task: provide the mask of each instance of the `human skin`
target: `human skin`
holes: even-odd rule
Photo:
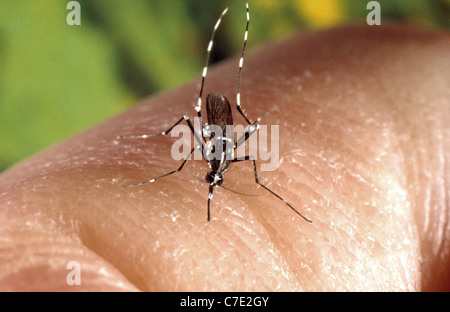
[[[303,33],[283,42],[267,45],[246,55],[242,77],[241,100],[249,116],[254,119],[279,104],[260,124],[280,126],[279,146],[280,162],[275,171],[259,172],[261,181],[282,196],[313,222],[306,222],[281,201],[255,184],[251,162],[233,163],[225,174],[225,186],[249,195],[238,194],[216,187],[211,207],[211,222],[206,219],[208,185],[201,181],[208,170],[204,160],[189,160],[182,171],[145,186],[122,188],[126,184],[149,180],[177,168],[181,163],[171,158],[171,146],[177,139],[166,136],[137,140],[117,139],[118,135],[150,134],[165,130],[184,114],[195,116],[193,108],[199,88],[199,80],[175,90],[146,99],[122,114],[75,136],[25,161],[0,176],[0,291],[52,290],[237,291],[406,291],[445,290],[449,289],[450,121],[450,37],[448,33],[426,31],[399,26],[349,26],[331,30]],[[238,58],[209,69],[205,92],[222,92],[234,106],[237,83]],[[72,260],[81,264],[81,286],[66,285],[67,265]],[[245,123],[233,107],[235,124]]]

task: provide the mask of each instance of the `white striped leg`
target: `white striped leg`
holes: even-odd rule
[[[122,186],[125,188],[135,186],[146,185],[144,184],[152,183],[160,179],[168,176],[177,172],[181,171],[189,158],[190,158],[195,149],[194,147],[189,154],[179,167],[177,169],[158,177],[153,179],[137,183],[130,184]]]
[[[236,102],[237,108],[239,112],[250,126],[254,123],[247,117],[247,115],[245,111],[241,106],[240,99],[240,88],[241,74],[243,66],[244,57],[246,44],[247,42],[248,36],[249,20],[250,22],[249,7],[247,2],[246,4],[246,15],[247,19],[246,28],[244,36],[244,41],[240,59],[239,62],[238,86],[237,91],[236,98]]]
[[[215,34],[222,20],[223,16],[227,13],[228,9],[227,7],[222,13],[215,25],[207,48],[207,56],[205,65],[203,69],[202,76],[201,87],[199,95],[195,109],[197,112],[200,119],[201,121],[201,114],[202,96],[206,77],[210,58],[211,52],[213,46]]]
[[[259,129],[259,125],[249,125],[246,129],[244,133],[239,137],[235,143],[234,149],[238,148],[239,146],[248,140],[250,136],[257,132]]]
[[[169,134],[172,129],[179,124],[184,120],[188,120],[189,119],[188,116],[184,115],[186,116],[181,117],[178,121],[167,130],[159,133],[153,134],[132,135],[123,135],[116,137],[119,139],[144,139],[158,136],[165,135]]]
[[[260,127],[258,124],[263,118],[276,109],[277,109],[282,105],[277,105],[272,108],[268,111],[259,117],[251,124],[246,128],[244,133],[235,143],[234,149],[238,147],[243,143],[253,134],[258,131]]]
[[[163,135],[167,135],[179,124],[183,121],[186,121],[198,144],[202,145],[204,150],[204,147],[200,138],[196,132],[192,123],[190,120],[189,116],[185,115],[184,115],[173,125],[168,129],[165,131],[159,133],[153,134],[133,135],[123,135],[116,137],[119,139],[144,139]]]
[[[245,156],[245,158],[241,159],[238,158],[233,160],[232,162],[237,162],[246,160],[250,160],[254,163],[253,164],[255,179],[256,183],[263,187],[263,188],[271,193],[275,196],[282,201],[296,213],[300,216],[306,221],[310,223],[312,223],[312,221],[303,215],[293,207],[290,203],[285,200],[280,196],[267,187],[259,181],[259,179],[257,171],[256,163],[255,159],[251,156]]]
[[[187,115],[184,115],[173,125],[167,130],[160,133],[147,135],[147,134],[142,135],[122,136],[117,137],[120,139],[125,139],[132,138],[130,139],[145,138],[149,138],[162,135],[167,135],[171,132],[173,128],[179,124],[184,120],[188,123],[189,128],[194,135],[196,142],[197,140],[198,146],[202,146],[202,154],[205,148],[199,136],[195,131],[192,123]],[[188,156],[183,162],[179,168],[168,173],[153,179],[137,183],[129,184],[122,187],[138,186],[154,182],[159,179],[163,178],[174,173],[181,171],[188,159],[190,158],[196,147],[194,147]]]

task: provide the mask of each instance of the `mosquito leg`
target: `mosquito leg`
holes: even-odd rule
[[[184,115],[174,124],[168,129],[165,131],[159,133],[153,134],[132,135],[123,135],[116,137],[119,139],[145,139],[158,136],[167,135],[178,125],[184,120],[186,120],[189,125],[190,121],[188,115]],[[195,132],[193,127],[194,126],[190,127],[192,132],[195,134]]]
[[[236,140],[235,144],[234,149],[238,148],[241,144],[247,141],[249,137],[260,129],[260,127],[258,124],[263,118],[273,111],[279,108],[282,105],[279,105],[275,106],[259,117],[250,125],[246,128],[243,134]]]
[[[159,133],[153,134],[134,135],[130,135],[128,136],[124,135],[118,136],[118,139],[145,139],[149,138],[163,135],[167,135],[178,125],[183,121],[186,121],[190,129],[193,134],[195,139],[199,145],[203,146],[202,141],[199,136],[195,131],[194,127],[192,123],[187,115],[184,115],[173,125],[168,129],[165,131]]]
[[[256,119],[251,125],[247,126],[247,127],[244,133],[236,142],[234,147],[235,149],[241,145],[243,143],[254,133],[258,131],[260,127],[258,124],[264,117],[279,107],[281,105],[277,105]]]
[[[144,139],[158,136],[165,135],[169,134],[172,129],[179,124],[184,120],[185,120],[185,116],[183,116],[173,125],[167,130],[159,133],[153,134],[134,135],[123,135],[116,137],[119,139]]]
[[[252,124],[248,125],[243,135],[237,140],[234,148],[238,147],[243,143],[254,133],[258,131],[260,127],[258,124],[263,118],[273,111],[279,108],[282,105],[277,105],[272,108],[262,115],[255,120]]]
[[[246,28],[244,36],[244,41],[240,59],[239,62],[238,86],[236,97],[236,101],[237,109],[239,112],[249,125],[253,125],[254,123],[248,118],[246,113],[244,109],[241,107],[240,98],[240,88],[241,74],[243,66],[244,57],[246,44],[247,42],[248,34],[248,30],[250,18],[249,13],[249,7],[247,2],[246,5],[246,15],[247,19]]]
[[[189,154],[179,167],[177,169],[158,177],[153,179],[137,183],[125,185],[123,187],[125,188],[133,186],[137,186],[144,185],[150,183],[152,183],[160,179],[168,176],[177,172],[181,171],[189,158],[190,158],[195,149],[194,147]]]
[[[249,125],[247,129],[245,131],[238,139],[235,143],[234,149],[238,148],[239,146],[248,140],[250,136],[257,132],[259,129],[259,125]]]
[[[184,120],[186,121],[197,142],[197,146],[192,149],[188,156],[183,162],[179,168],[168,173],[153,179],[137,183],[125,185],[124,187],[138,186],[143,185],[157,181],[157,180],[165,177],[175,173],[181,171],[188,159],[189,159],[196,148],[201,146],[202,150],[206,150],[200,138],[196,132],[192,123],[187,115],[184,115],[173,125],[170,128],[163,132],[151,135],[147,135],[125,136],[120,136],[121,139],[126,138],[148,138],[156,136],[164,135],[168,135],[174,128]]]
[[[313,222],[307,218],[298,211],[289,203],[276,193],[274,192],[259,181],[257,170],[256,162],[253,156],[246,156],[242,159],[237,158],[232,161],[233,162],[237,162],[241,161],[250,160],[253,162],[253,167],[255,176],[255,180],[257,184],[261,186],[266,190],[273,194],[275,196],[282,201],[306,221],[310,223]]]
[[[244,41],[240,59],[239,63],[238,85],[236,99],[237,109],[239,112],[249,125],[255,125],[264,117],[272,111],[278,107],[278,106],[275,107],[256,119],[257,120],[253,121],[249,119],[244,109],[241,105],[240,98],[240,90],[241,74],[243,66],[245,51],[247,41],[248,37],[248,31],[250,18],[249,11],[249,7],[247,2],[246,5],[246,15],[247,19],[246,28],[244,36]],[[254,130],[257,131],[258,129]],[[250,132],[252,131],[251,129]]]
[[[205,65],[202,72],[202,77],[201,86],[197,103],[195,107],[195,112],[196,110],[200,123],[200,124],[203,128],[201,109],[202,103],[202,96],[204,88],[206,76],[207,74],[209,62],[216,32],[224,16],[227,13],[228,9],[227,7],[222,13],[216,23],[213,30],[207,49],[207,55]],[[202,133],[203,142],[207,143],[206,142],[206,140]]]

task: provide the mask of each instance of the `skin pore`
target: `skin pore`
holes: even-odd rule
[[[136,140],[118,140],[116,136],[161,132],[183,115],[196,116],[193,109],[198,93],[199,80],[175,90],[146,99],[126,112],[67,140],[14,167],[0,176],[0,290],[41,290],[248,291],[386,291],[445,290],[449,288],[450,122],[450,37],[448,33],[425,31],[399,26],[364,27],[350,26],[326,31],[303,33],[280,43],[267,45],[246,55],[241,84],[241,104],[253,120],[277,105],[281,106],[263,118],[260,124],[279,125],[279,165],[275,171],[259,172],[260,180],[313,221],[308,224],[282,202],[255,184],[251,161],[232,164],[224,176],[224,186],[253,196],[238,194],[219,187],[215,190],[211,208],[211,222],[206,221],[208,185],[202,181],[208,169],[204,160],[188,161],[183,171],[144,186],[125,188],[121,186],[154,178],[177,168],[182,163],[171,158],[171,147],[176,138],[165,136]],[[210,69],[205,86],[205,95],[211,91],[220,92],[231,101],[235,124],[246,124],[235,110],[238,64],[236,58]],[[81,286],[67,286],[67,265],[71,260],[81,264]]]

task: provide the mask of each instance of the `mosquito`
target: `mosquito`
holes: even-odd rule
[[[236,141],[234,134],[226,131],[227,126],[234,126],[231,106],[229,100],[223,95],[218,93],[212,92],[207,95],[206,101],[207,123],[202,124],[202,97],[210,58],[216,32],[224,16],[228,12],[228,7],[224,10],[215,24],[207,49],[206,63],[203,69],[199,96],[195,107],[202,130],[200,135],[196,132],[192,123],[188,115],[183,115],[178,121],[165,131],[154,134],[135,135],[127,136],[119,136],[118,139],[145,139],[169,134],[176,126],[185,121],[193,134],[196,144],[178,168],[161,176],[142,182],[125,185],[123,187],[129,187],[140,186],[151,183],[181,171],[190,157],[194,153],[195,149],[201,149],[203,158],[205,159],[210,170],[204,178],[209,185],[209,189],[207,207],[207,220],[211,221],[211,202],[215,188],[222,185],[224,181],[224,174],[231,164],[242,161],[252,161],[255,180],[258,185],[262,187],[283,202],[296,213],[308,222],[313,222],[303,215],[279,195],[260,182],[257,171],[256,160],[254,156],[234,157],[234,151],[242,144],[253,134],[259,130],[258,123],[267,113],[253,121],[247,115],[241,105],[240,94],[241,75],[242,71],[245,51],[247,41],[250,18],[248,2],[246,5],[246,25],[243,46],[239,63],[238,82],[236,98],[236,107],[238,112],[244,119],[248,125],[244,133]],[[218,150],[220,157],[212,157],[213,154],[216,155]],[[215,128],[220,131],[212,131],[211,128]]]

